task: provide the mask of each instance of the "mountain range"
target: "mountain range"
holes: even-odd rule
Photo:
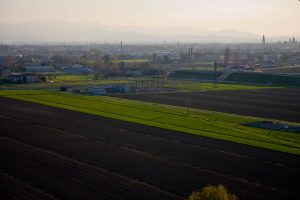
[[[4,42],[13,43],[31,43],[54,42],[70,42],[74,41],[79,42],[116,42],[123,41],[129,43],[160,43],[164,41],[169,42],[179,42],[222,43],[244,43],[251,42],[258,43],[261,41],[262,35],[239,31],[234,29],[226,29],[218,31],[213,31],[191,26],[178,26],[157,28],[155,29],[125,26],[112,26],[102,25],[95,23],[74,23],[59,21],[33,21],[14,24],[0,23],[0,40]],[[288,37],[284,36],[283,37],[271,38],[267,38],[270,42],[288,40]]]

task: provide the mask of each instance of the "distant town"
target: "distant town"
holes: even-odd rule
[[[212,44],[199,44],[195,43],[191,44],[178,43],[174,44],[162,43],[164,44],[142,45],[126,44],[121,41],[119,44],[115,44],[103,43],[105,44],[91,43],[84,45],[6,45],[1,42],[0,51],[0,74],[3,82],[11,82],[16,83],[25,82],[30,83],[47,81],[42,75],[77,74],[95,74],[95,77],[99,76],[110,77],[130,77],[164,75],[169,74],[173,71],[181,69],[203,67],[203,69],[214,66],[220,69],[230,71],[253,72],[259,72],[268,71],[269,68],[278,68],[288,66],[300,65],[300,43],[293,37],[286,41],[269,44],[265,35],[260,43],[232,44],[210,43]],[[37,75],[41,76],[38,80]],[[23,78],[25,75],[27,79]]]

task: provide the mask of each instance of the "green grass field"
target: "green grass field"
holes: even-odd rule
[[[168,129],[181,132],[240,143],[294,154],[300,155],[300,135],[297,134],[247,127],[240,124],[252,121],[262,120],[257,118],[234,115],[202,110],[156,104],[102,96],[92,96],[78,95],[42,90],[25,90],[23,91],[0,91],[0,96],[4,96],[8,97],[66,109],[107,117],[115,119]]]
[[[95,80],[93,75],[62,75],[58,76],[53,76],[51,79],[44,83],[26,84],[10,84],[0,85],[0,89],[29,89],[42,89],[57,88],[62,85],[83,86],[92,85],[96,85],[117,84],[121,84],[128,83],[131,79],[127,78],[121,79],[99,79]]]
[[[55,76],[51,79],[56,82],[71,81],[86,81],[93,80],[93,76],[91,75],[63,75],[59,76]]]
[[[220,83],[216,84],[212,83],[203,83],[188,81],[177,81],[179,82],[174,81],[172,82],[170,82],[165,85],[166,87],[180,90],[185,91],[190,91],[195,92],[213,90],[241,90],[256,89],[269,88],[266,86],[254,86],[250,85],[232,84],[224,84]]]

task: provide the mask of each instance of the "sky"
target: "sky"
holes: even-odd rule
[[[0,0],[0,23],[17,23],[31,21],[56,20],[70,22],[98,23],[105,25],[131,26],[156,29],[161,27],[180,26],[192,26],[210,30],[233,29],[259,34],[264,34],[273,36],[292,35],[296,35],[300,36],[300,0]]]

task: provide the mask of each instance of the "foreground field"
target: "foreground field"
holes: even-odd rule
[[[155,105],[150,103],[127,100],[110,97],[76,95],[70,94],[45,91],[2,91],[0,95],[8,97],[52,106],[81,112],[103,116],[111,118],[153,126],[187,133],[245,144],[265,148],[296,154],[300,155],[300,135],[296,134],[261,129],[243,126],[242,123],[259,120],[260,119],[212,112],[202,110],[190,109],[178,107],[162,105]]]
[[[6,190],[6,197],[20,197],[24,191],[33,196],[63,199],[178,199],[186,197],[194,190],[208,184],[218,185],[222,183],[243,200],[276,199],[297,199],[299,193],[297,185],[300,169],[300,160],[299,156],[218,140],[132,123],[56,108],[8,98],[0,98],[0,131],[0,171],[5,184],[16,183],[13,190]]]

